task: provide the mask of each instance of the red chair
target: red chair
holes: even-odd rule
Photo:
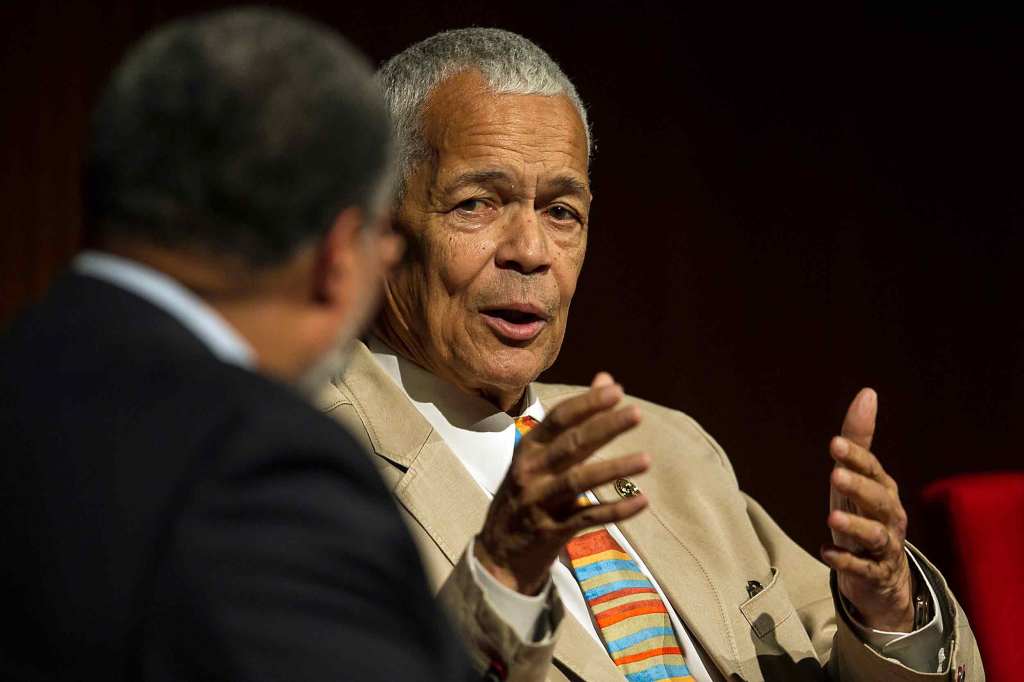
[[[928,533],[937,546],[950,547],[951,577],[979,642],[988,679],[994,682],[1012,682],[1024,679],[1024,636],[1021,631],[1021,611],[1024,606],[1024,471],[993,474],[962,475],[938,481],[928,486],[923,493],[927,517],[935,523]]]

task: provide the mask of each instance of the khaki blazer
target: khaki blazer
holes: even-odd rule
[[[946,674],[921,674],[883,657],[861,642],[837,613],[828,569],[793,542],[757,503],[740,491],[730,462],[716,442],[685,414],[629,397],[642,410],[643,423],[595,455],[598,459],[641,450],[652,454],[652,472],[637,481],[651,502],[647,510],[619,527],[654,575],[715,673],[728,680],[833,680],[875,682],[882,680],[985,680],[980,655],[966,618],[937,569],[917,554],[939,594],[947,630],[953,637]],[[452,452],[363,345],[358,343],[347,368],[319,397],[321,408],[341,421],[372,453],[420,548],[427,573],[481,669],[497,657],[508,666],[510,680],[622,682],[623,677],[604,650],[572,616],[561,620],[552,657],[551,647],[521,642],[491,609],[469,573],[463,551],[482,526],[489,500]],[[533,386],[546,409],[586,388],[538,383]],[[600,500],[615,500],[618,496],[610,484],[594,491]],[[764,590],[750,598],[746,585],[755,579]],[[556,619],[563,611],[556,603]]]

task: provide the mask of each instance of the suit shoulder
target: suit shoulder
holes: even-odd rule
[[[643,416],[643,421],[636,431],[645,440],[666,440],[692,445],[686,449],[690,452],[702,450],[718,459],[720,464],[731,470],[731,466],[724,451],[714,438],[691,416],[679,410],[668,407],[628,394],[624,398],[626,404],[633,404],[639,407]],[[537,394],[548,409],[569,398],[581,394],[587,390],[586,386],[560,384],[546,384],[537,382],[533,385]]]
[[[258,375],[243,371],[237,380],[243,384],[238,392],[240,399],[236,409],[245,428],[275,442],[281,439],[305,444],[309,446],[335,450],[339,448],[358,448],[351,436],[334,421],[317,409],[318,397],[314,395],[312,401],[290,387],[282,385]]]
[[[314,459],[329,467],[340,467],[349,474],[360,475],[372,471],[366,453],[350,434],[336,422],[315,409],[308,399],[293,388],[246,370],[217,363],[206,376],[209,388],[218,394],[231,396],[221,408],[219,435],[211,445],[218,448],[221,465],[233,469],[240,467],[248,470],[272,462],[278,464],[288,461],[306,460],[310,465]]]
[[[545,406],[549,409],[566,399],[584,392],[589,388],[585,386],[564,384],[552,384],[540,382],[534,382],[531,386],[537,396]]]
[[[329,413],[343,405],[353,405],[353,398],[345,384],[337,380],[326,383],[313,395],[313,404],[322,412]]]
[[[636,396],[627,394],[624,399],[625,403],[637,405],[643,413],[646,419],[653,417],[665,426],[690,431],[695,431],[710,439],[710,437],[694,418],[679,410],[663,406]],[[586,386],[562,384],[549,384],[537,382],[533,384],[534,390],[548,410],[565,400],[588,391]],[[720,449],[717,443],[713,443],[714,449]]]
[[[329,417],[333,421],[343,426],[347,433],[353,436],[362,448],[368,452],[374,450],[366,422],[356,406],[356,401],[347,385],[336,379],[322,386],[313,396],[313,403],[322,414]]]

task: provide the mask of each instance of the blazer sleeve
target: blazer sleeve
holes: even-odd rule
[[[921,673],[883,656],[861,640],[841,614],[834,578],[826,568],[789,538],[757,502],[746,496],[749,519],[775,565],[780,566],[783,574],[800,579],[786,581],[791,599],[821,661],[825,662],[828,679],[844,682],[875,682],[886,680],[921,682],[927,680],[984,681],[985,675],[976,641],[965,615],[940,572],[915,548],[910,547],[938,596],[949,643],[945,647],[947,663],[942,673]]]
[[[505,675],[508,682],[537,682],[545,680],[550,669],[557,637],[555,633],[564,616],[564,608],[555,588],[549,591],[546,623],[541,624],[547,635],[538,643],[523,641],[488,600],[485,591],[472,574],[469,564],[472,558],[467,547],[438,593],[438,599],[448,614],[468,650],[476,672],[484,672],[493,668]]]
[[[475,680],[455,635],[433,602],[415,549],[390,498],[368,458],[341,428],[316,414],[316,420],[276,413],[228,430],[182,492],[178,510],[168,523],[144,630],[140,678],[163,679],[157,671],[172,671],[166,679],[336,681],[341,680]]]

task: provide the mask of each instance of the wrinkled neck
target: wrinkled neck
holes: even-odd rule
[[[407,321],[414,318],[395,295],[387,282],[384,289],[384,305],[374,324],[372,331],[375,336],[398,355],[451,384],[465,393],[478,396],[491,403],[498,409],[514,417],[519,415],[527,387],[519,387],[511,391],[490,390],[486,387],[476,388],[465,385],[447,368],[438,366],[432,361],[423,344],[416,335]]]

